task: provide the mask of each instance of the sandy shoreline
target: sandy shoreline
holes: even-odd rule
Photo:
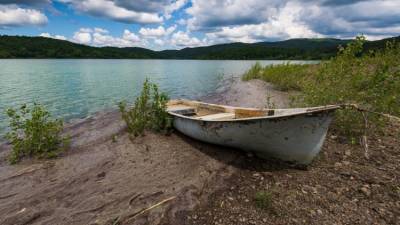
[[[26,160],[15,166],[10,166],[5,159],[9,151],[9,146],[2,144],[0,154],[0,212],[1,217],[0,224],[107,224],[116,217],[124,223],[132,224],[158,224],[165,221],[173,222],[177,215],[191,209],[207,197],[207,193],[223,185],[223,179],[230,176],[235,170],[234,162],[246,156],[239,151],[198,142],[175,132],[169,136],[158,135],[150,133],[131,141],[125,131],[125,126],[117,111],[99,112],[93,116],[67,124],[66,131],[72,138],[71,149],[55,160]],[[233,80],[213,96],[206,96],[203,100],[216,103],[257,107],[265,106],[267,91],[271,89],[262,81],[243,82],[239,80]],[[178,198],[170,203],[131,221],[132,214],[140,209],[172,196]],[[114,135],[117,139],[116,143],[111,140]]]

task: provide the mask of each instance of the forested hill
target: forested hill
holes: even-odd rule
[[[155,51],[143,48],[133,47],[126,48],[106,47],[93,47],[55,39],[40,37],[10,36],[0,36],[0,58],[116,58],[139,59],[326,59],[335,55],[339,45],[345,45],[351,40],[329,39],[292,39],[284,41],[274,42],[262,42],[250,44],[242,43],[234,43],[192,48],[186,48],[179,50],[173,50]],[[367,42],[366,49],[375,49],[384,47],[387,39],[382,40]],[[396,37],[396,41],[400,41],[400,37]]]

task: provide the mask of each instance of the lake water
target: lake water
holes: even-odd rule
[[[122,100],[132,101],[137,96],[146,77],[160,86],[161,90],[166,92],[173,98],[197,98],[214,92],[225,78],[232,77],[239,77],[257,61],[205,60],[105,60],[45,59],[41,60],[33,59],[10,59],[8,60],[0,60],[0,135],[4,134],[8,123],[4,111],[10,107],[17,107],[25,103],[39,102],[46,106],[54,116],[60,117],[66,120],[85,117],[101,110],[108,109],[114,107]],[[289,61],[258,61],[263,65],[284,63]],[[312,63],[312,61],[291,61],[291,63]]]

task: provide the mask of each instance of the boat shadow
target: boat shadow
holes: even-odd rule
[[[190,145],[195,149],[201,152],[207,156],[212,158],[222,163],[236,168],[241,170],[245,170],[257,172],[267,172],[280,171],[290,169],[299,169],[303,170],[308,168],[307,167],[298,165],[273,158],[267,159],[260,158],[251,153],[242,150],[237,148],[229,147],[207,143],[194,139],[183,134],[179,132],[175,131],[174,134]]]

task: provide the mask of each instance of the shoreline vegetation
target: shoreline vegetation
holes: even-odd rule
[[[388,41],[384,49],[366,52],[364,48],[365,42],[365,38],[361,36],[354,41],[348,44],[347,47],[341,47],[336,57],[330,59],[314,65],[285,64],[281,65],[274,65],[263,67],[257,62],[242,78],[243,80],[260,79],[273,84],[280,90],[285,91],[296,91],[297,94],[292,98],[292,106],[304,106],[339,105],[354,104],[369,111],[378,112],[395,116],[400,118],[400,42]],[[389,123],[386,118],[376,114],[368,114],[367,119],[365,113],[358,113],[353,109],[338,110],[335,117],[335,127],[338,132],[353,139],[362,133],[367,129],[378,131]],[[366,120],[368,120],[368,128],[365,127]]]
[[[67,41],[41,37],[14,36],[0,35],[0,59],[13,58],[24,58],[47,59],[51,58],[102,59],[169,59],[228,60],[255,60],[259,59],[272,60],[313,60],[328,59],[335,56],[338,50],[338,46],[349,44],[352,40],[345,40],[328,38],[314,39],[292,39],[274,42],[242,43],[238,42],[201,47],[187,48],[179,50],[171,50],[155,51],[148,49],[137,47],[115,48],[117,47],[95,47],[78,44]],[[373,50],[384,48],[385,44],[388,40],[399,40],[400,37],[395,37],[374,41],[369,41],[365,43],[366,52]]]

